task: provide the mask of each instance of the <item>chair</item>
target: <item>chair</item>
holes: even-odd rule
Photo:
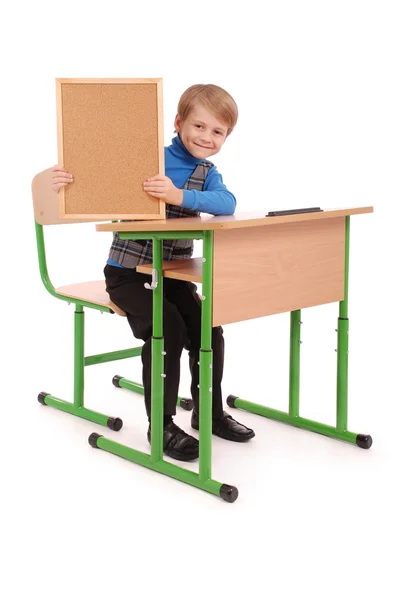
[[[77,283],[54,288],[48,275],[46,257],[44,233],[44,226],[51,225],[91,222],[91,219],[68,220],[59,218],[59,203],[55,194],[51,189],[52,167],[36,175],[32,182],[32,189],[39,267],[42,281],[48,292],[59,299],[75,305],[74,320],[74,395],[73,402],[68,402],[46,392],[39,393],[38,400],[41,404],[53,407],[68,413],[94,422],[118,432],[124,424],[120,418],[107,416],[84,407],[84,367],[96,364],[134,357],[141,355],[142,346],[85,357],[84,352],[85,329],[84,324],[84,308],[88,308],[125,317],[126,313],[113,303],[106,292],[104,280]],[[111,381],[116,386],[134,391],[143,395],[144,391],[143,386],[116,374]],[[194,407],[191,399],[179,397],[177,402],[183,409],[190,410]]]

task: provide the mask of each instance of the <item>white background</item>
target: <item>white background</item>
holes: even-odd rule
[[[2,597],[7,600],[31,597],[62,600],[69,598],[125,599],[138,597],[255,598],[399,598],[400,474],[400,327],[398,290],[400,247],[400,22],[398,2],[365,0],[248,2],[86,2],[82,1],[17,3],[2,9],[1,163],[2,168],[1,303],[2,360],[1,491]],[[110,385],[115,373],[141,380],[140,359],[86,368],[86,400],[89,407],[123,418],[125,427],[118,434],[38,404],[36,397],[41,390],[72,400],[73,307],[52,298],[41,284],[37,263],[30,185],[34,174],[57,163],[55,77],[163,77],[165,144],[170,143],[179,95],[193,83],[216,83],[231,93],[239,105],[239,124],[214,162],[238,200],[238,211],[310,206],[333,207],[374,205],[374,213],[351,218],[349,401],[349,429],[373,435],[374,443],[369,451],[239,411],[230,411],[256,431],[256,438],[246,446],[214,439],[213,478],[239,487],[240,497],[233,504],[88,446],[87,439],[92,430],[148,452],[143,398]],[[287,410],[289,314],[227,326],[224,393]],[[303,311],[301,415],[334,424],[337,304]],[[101,278],[111,236],[95,232],[93,225],[49,227],[49,271],[54,285]],[[86,355],[132,346],[133,340],[127,322],[119,317],[88,310]],[[187,358],[183,357],[182,394],[189,394]],[[189,430],[189,414],[179,410],[178,423]]]

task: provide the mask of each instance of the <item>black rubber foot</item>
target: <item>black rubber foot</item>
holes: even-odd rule
[[[95,433],[93,433],[89,436],[88,441],[91,447],[96,448],[98,448],[97,444],[97,440],[101,437],[104,437],[99,434]]]
[[[107,427],[114,431],[120,431],[123,425],[123,421],[119,418],[110,417],[107,422]]]
[[[365,449],[369,449],[372,445],[373,441],[371,436],[366,434],[358,434],[356,438],[356,443],[358,447]]]
[[[234,405],[235,400],[239,397],[237,397],[233,395],[229,395],[226,400],[227,405],[232,408],[235,408],[235,403]]]
[[[120,379],[122,379],[122,376],[116,375],[115,375],[112,380],[113,385],[116,387],[120,387],[119,384]]]
[[[230,503],[233,503],[238,497],[238,489],[235,487],[230,485],[224,484],[222,484],[219,494],[222,499]]]
[[[194,405],[193,400],[188,398],[182,398],[180,402],[180,407],[187,411],[189,411],[193,409]]]
[[[42,405],[46,405],[45,398],[47,395],[51,395],[50,394],[45,392],[41,392],[38,396],[38,402],[42,404]]]

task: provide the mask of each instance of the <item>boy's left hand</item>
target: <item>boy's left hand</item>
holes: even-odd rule
[[[149,195],[159,199],[167,203],[179,206],[183,203],[183,190],[175,187],[171,179],[166,176],[159,174],[146,180],[143,185],[145,190]]]

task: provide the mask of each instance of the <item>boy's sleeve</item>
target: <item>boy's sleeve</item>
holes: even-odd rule
[[[203,191],[191,190],[183,190],[184,193],[182,206],[189,209],[211,214],[216,216],[221,215],[233,215],[236,207],[236,198],[227,188],[223,182],[222,177],[214,165],[209,171],[206,178]]]

